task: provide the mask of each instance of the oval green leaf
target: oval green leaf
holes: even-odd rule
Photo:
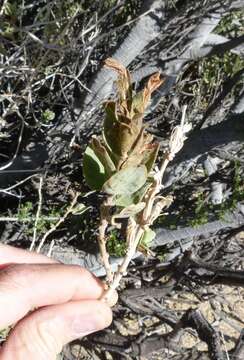
[[[144,235],[143,233],[142,237],[140,241],[140,244],[145,245],[143,246],[149,247],[154,238],[155,238],[156,234],[154,231],[149,228],[146,231],[145,229]]]
[[[107,180],[108,179],[108,175],[105,171],[105,169],[103,165],[96,155],[92,148],[88,145],[84,154],[83,161],[83,174],[88,185],[92,190],[101,190],[101,189],[103,185]]]
[[[142,187],[146,181],[147,177],[147,170],[145,165],[137,167],[129,167],[122,169],[116,173],[104,183],[102,190],[110,195],[128,195],[132,194]]]

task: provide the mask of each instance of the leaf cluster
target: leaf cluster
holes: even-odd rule
[[[150,174],[156,159],[160,145],[154,141],[153,136],[146,132],[146,127],[143,123],[143,118],[145,110],[151,98],[151,94],[162,82],[158,73],[151,76],[145,88],[138,93],[134,93],[132,87],[130,73],[123,66],[113,59],[107,59],[105,65],[109,68],[115,70],[118,74],[117,86],[118,92],[118,97],[115,101],[111,100],[104,103],[105,115],[103,126],[102,137],[93,136],[85,152],[83,162],[83,170],[86,181],[91,189],[101,191],[112,197],[115,205],[124,207],[139,203],[148,189],[152,180]]]
[[[155,142],[153,136],[148,133],[143,122],[144,112],[150,101],[152,92],[162,84],[159,73],[152,75],[143,90],[137,93],[133,92],[131,77],[129,71],[115,59],[109,58],[105,61],[105,66],[116,71],[118,75],[117,84],[117,98],[104,103],[105,115],[101,137],[93,136],[84,154],[83,163],[83,172],[87,183],[91,189],[105,193],[107,199],[101,207],[101,225],[105,220],[106,224],[110,223],[115,228],[120,229],[125,236],[128,247],[130,240],[138,220],[144,221],[143,213],[147,203],[150,190],[155,181],[152,171],[156,160],[159,148],[159,143]],[[156,235],[149,227],[145,227],[140,243],[147,247]],[[117,241],[111,241],[113,252],[124,253],[124,247]],[[101,235],[100,242],[104,241]]]

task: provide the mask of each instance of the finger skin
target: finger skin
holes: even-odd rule
[[[56,355],[60,353],[64,345],[69,342],[76,339],[102,329],[110,325],[112,318],[112,313],[109,307],[103,302],[95,300],[84,301],[72,301],[66,304],[49,306],[38,310],[27,316],[19,322],[10,334],[0,353],[0,360],[24,360],[28,359],[43,360],[56,360]]]
[[[18,248],[17,248],[7,245],[0,244],[0,265],[2,264],[15,263],[57,263],[57,261],[53,260],[53,259],[43,255],[34,252],[28,251]]]
[[[16,322],[26,315],[30,310],[43,306],[66,303],[72,300],[99,299],[104,291],[104,284],[88,271],[76,265],[50,264],[14,264],[0,270],[0,330]]]

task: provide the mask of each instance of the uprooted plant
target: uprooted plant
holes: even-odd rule
[[[164,152],[160,168],[155,166],[160,145],[155,141],[153,136],[147,132],[146,126],[143,122],[144,112],[150,101],[151,95],[163,82],[160,78],[160,74],[156,73],[150,77],[144,89],[136,94],[132,88],[130,72],[114,59],[108,58],[104,64],[118,73],[117,86],[117,99],[106,101],[104,105],[106,115],[104,120],[102,133],[101,137],[93,136],[85,152],[83,162],[83,171],[87,183],[92,190],[101,191],[104,195],[104,200],[100,208],[100,221],[98,239],[102,260],[106,271],[106,277],[107,289],[102,298],[107,301],[118,286],[122,277],[126,272],[129,264],[134,255],[139,244],[143,242],[148,242],[155,237],[155,233],[150,227],[161,213],[172,201],[171,197],[164,197],[160,195],[163,174],[168,164],[182,147],[185,139],[185,134],[190,127],[184,124],[186,107],[183,107],[181,124],[175,127],[170,137],[168,148]],[[112,228],[118,228],[125,239],[126,253],[121,264],[116,272],[112,273],[107,246],[108,231]]]

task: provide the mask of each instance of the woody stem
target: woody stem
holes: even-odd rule
[[[122,263],[119,267],[114,277],[112,282],[110,284],[108,290],[105,291],[101,299],[105,301],[108,301],[111,296],[117,288],[119,285],[122,278],[125,274],[130,263],[135,253],[140,240],[144,232],[144,228],[140,226],[136,225],[134,232],[135,233],[133,241],[131,241],[129,246],[128,247],[127,251]]]
[[[109,262],[109,254],[106,247],[106,230],[108,226],[107,215],[107,213],[109,205],[109,198],[104,201],[104,202],[101,206],[101,211],[100,218],[101,218],[99,227],[98,240],[99,247],[102,260],[106,273],[106,278],[109,285],[113,280],[113,275],[110,263]]]

